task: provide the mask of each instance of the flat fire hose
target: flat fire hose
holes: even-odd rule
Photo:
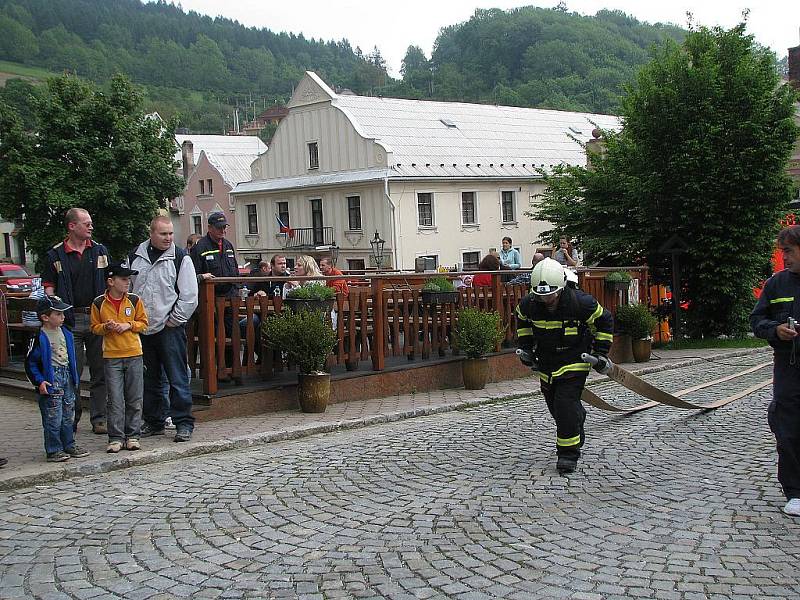
[[[759,370],[771,365],[771,361],[750,368],[744,371],[709,382],[699,384],[672,394],[658,388],[616,364],[612,364],[606,376],[630,390],[650,400],[651,401],[628,408],[622,408],[611,405],[589,389],[585,388],[582,394],[582,400],[595,407],[604,410],[615,412],[636,412],[662,404],[676,408],[702,410],[719,408],[748,395],[772,383],[772,378],[758,383],[746,389],[731,396],[717,400],[708,404],[697,404],[682,400],[680,396],[730,380]],[[598,362],[594,356],[587,354],[582,354],[582,359],[593,366]]]

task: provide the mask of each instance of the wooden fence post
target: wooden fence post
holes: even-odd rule
[[[385,366],[384,339],[384,319],[385,311],[383,293],[383,279],[379,277],[373,277],[371,282],[372,286],[373,329],[372,350],[372,354],[373,370],[380,371],[384,370]]]
[[[215,394],[218,390],[216,358],[215,330],[214,325],[215,304],[214,283],[210,280],[201,280],[198,312],[199,322],[199,340],[201,368],[201,375],[203,379],[203,392],[208,395]]]

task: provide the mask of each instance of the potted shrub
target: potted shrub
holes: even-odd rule
[[[652,339],[651,334],[657,323],[657,319],[645,304],[632,304],[617,307],[617,322],[620,328],[630,336],[632,345],[633,357],[636,362],[645,362],[649,360],[652,346]]]
[[[284,302],[288,309],[294,312],[314,310],[320,310],[327,311],[328,315],[333,308],[335,300],[335,289],[327,286],[314,284],[316,285],[304,285],[293,289],[289,291]]]
[[[330,396],[330,374],[325,371],[325,364],[337,341],[337,337],[328,320],[329,313],[323,310],[300,310],[281,312],[266,319],[262,326],[262,338],[267,346],[286,355],[291,363],[296,364],[299,372],[298,387],[298,401],[303,412],[325,412]]]
[[[431,279],[422,287],[422,301],[427,304],[437,304],[456,303],[460,295],[450,280],[443,276],[439,276]]]
[[[502,341],[504,333],[500,316],[498,312],[486,312],[473,308],[466,308],[459,311],[455,328],[455,340],[459,350],[466,357],[462,363],[462,371],[465,388],[472,390],[484,388],[488,379],[488,360],[485,355],[493,351],[498,343]]]
[[[607,287],[615,291],[619,290],[622,291],[628,291],[630,287],[630,283],[632,280],[630,274],[624,271],[612,271],[605,276],[604,280]]]

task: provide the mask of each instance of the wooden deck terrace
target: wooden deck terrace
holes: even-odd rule
[[[199,307],[187,326],[187,355],[193,378],[200,380],[203,396],[214,397],[219,393],[219,381],[246,381],[249,385],[283,379],[296,367],[287,363],[281,355],[256,342],[261,337],[256,324],[261,320],[284,310],[281,298],[257,297],[216,297],[216,286],[232,283],[251,285],[263,281],[348,279],[349,295],[338,294],[335,300],[337,343],[328,360],[328,366],[339,373],[343,367],[348,371],[380,372],[387,368],[387,363],[414,365],[437,358],[459,355],[451,333],[459,310],[465,307],[475,307],[481,310],[495,310],[500,314],[505,331],[505,339],[495,350],[514,344],[516,326],[513,309],[528,292],[527,286],[505,284],[502,277],[527,271],[492,271],[492,285],[485,287],[462,287],[456,301],[444,304],[430,304],[423,301],[421,289],[429,279],[443,275],[451,279],[478,273],[355,272],[329,277],[252,277],[218,278],[200,281]],[[626,267],[622,268],[578,268],[579,287],[592,295],[613,313],[619,304],[628,302],[631,294],[609,289],[604,283],[605,274],[615,270],[627,271],[635,281],[630,291],[644,302],[647,298],[647,267]],[[18,358],[27,338],[37,328],[21,323],[19,308],[26,300],[7,298],[0,281],[0,366],[7,367],[13,354]],[[233,325],[225,336],[217,336],[215,323],[224,323],[226,314]]]

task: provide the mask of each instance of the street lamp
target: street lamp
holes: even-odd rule
[[[370,242],[372,249],[372,253],[377,269],[380,270],[382,266],[384,255],[384,249],[385,241],[381,239],[377,230],[376,229],[374,237]]]

